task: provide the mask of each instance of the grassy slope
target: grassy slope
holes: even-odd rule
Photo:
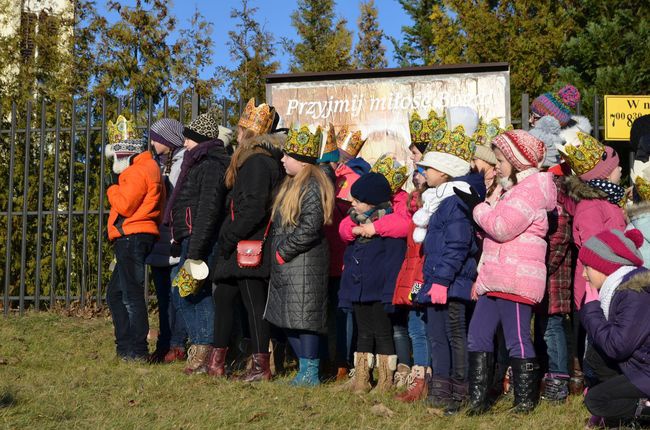
[[[330,384],[316,389],[297,389],[286,386],[284,379],[271,383],[248,385],[226,381],[216,381],[206,376],[185,377],[181,371],[183,365],[153,366],[120,363],[114,359],[111,321],[105,318],[87,319],[68,317],[50,313],[40,313],[0,320],[0,426],[4,428],[181,428],[186,429],[239,427],[260,428],[391,428],[482,429],[503,428],[582,429],[587,414],[579,398],[572,398],[569,404],[561,406],[542,405],[532,415],[520,417],[508,414],[508,400],[498,404],[495,412],[479,418],[457,417],[443,418],[423,405],[405,405],[392,400],[390,396],[357,396],[333,391]],[[382,403],[395,413],[391,417],[375,415],[370,410],[376,403]]]

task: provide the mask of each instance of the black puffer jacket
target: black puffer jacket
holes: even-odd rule
[[[233,187],[226,201],[226,216],[221,228],[217,245],[217,252],[213,272],[215,281],[232,278],[238,279],[245,278],[269,278],[270,266],[272,256],[270,236],[265,243],[262,255],[262,264],[256,268],[240,268],[237,263],[236,247],[240,240],[262,240],[270,218],[270,214],[274,195],[283,177],[283,169],[280,162],[283,153],[277,148],[268,146],[249,156],[243,163],[238,171],[237,178]]]
[[[220,225],[223,220],[226,194],[226,188],[224,184],[224,176],[230,160],[222,144],[212,149],[190,169],[173,204],[171,221],[173,238],[177,243],[188,237],[189,243],[187,258],[207,261],[212,251]]]
[[[324,219],[323,209],[317,182],[312,179],[308,184],[302,200],[301,213],[296,226],[283,226],[280,215],[276,215],[273,226],[272,253],[275,257],[276,250],[286,263],[280,265],[274,257],[271,266],[271,275],[268,299],[264,317],[270,322],[278,327],[322,332],[326,331],[327,305],[327,291],[329,268],[329,254],[328,245],[322,230]]]

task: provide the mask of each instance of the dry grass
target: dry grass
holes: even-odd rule
[[[406,405],[392,400],[391,396],[359,396],[334,391],[330,384],[314,389],[298,389],[287,386],[285,379],[254,385],[212,379],[206,376],[183,376],[181,364],[151,366],[143,364],[127,364],[114,359],[111,319],[105,317],[81,318],[52,313],[32,313],[25,316],[0,319],[0,425],[4,428],[122,428],[198,429],[207,428],[360,428],[383,429],[403,428],[470,429],[581,429],[588,415],[579,398],[572,398],[569,404],[560,406],[542,405],[530,416],[515,416],[508,412],[508,400],[501,401],[493,413],[477,418],[469,418],[461,415],[449,418],[440,416],[423,405]],[[382,408],[372,407],[380,403],[394,413],[382,413]]]

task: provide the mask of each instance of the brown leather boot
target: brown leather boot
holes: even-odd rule
[[[240,381],[247,382],[270,381],[272,376],[270,366],[270,353],[256,353],[252,355],[252,367],[237,379]]]
[[[407,388],[411,382],[409,378],[411,374],[411,368],[407,365],[401,363],[397,365],[397,368],[394,374],[394,384],[395,388],[400,389]]]
[[[335,382],[341,382],[349,380],[348,379],[349,369],[346,367],[338,367],[337,370]]]
[[[164,357],[163,360],[164,363],[170,363],[176,361],[182,361],[187,358],[185,348],[181,347],[171,347]]]
[[[229,348],[213,348],[208,358],[207,363],[207,372],[210,376],[221,377],[225,376],[225,367],[226,355]]]
[[[377,361],[378,375],[378,380],[373,392],[380,393],[384,393],[390,391],[393,387],[393,379],[397,364],[397,355],[386,355],[378,354],[376,357]]]
[[[372,387],[370,381],[370,374],[374,361],[374,355],[371,353],[355,353],[355,370],[351,385],[350,387],[352,392],[358,394],[368,393]]]
[[[425,398],[428,392],[428,388],[426,378],[426,371],[424,366],[414,366],[411,368],[410,383],[406,391],[395,396],[395,399],[407,403],[415,402]]]
[[[183,372],[188,375],[193,374],[197,374],[206,373],[207,369],[207,361],[213,348],[211,345],[193,345],[189,347],[188,353],[187,364]]]

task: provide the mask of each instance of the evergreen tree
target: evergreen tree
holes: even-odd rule
[[[292,54],[291,72],[313,72],[347,70],[351,68],[351,56],[352,34],[346,27],[347,21],[341,17],[334,24],[335,16],[334,12],[335,6],[335,0],[298,0],[298,8],[291,16],[292,25],[295,27],[300,38],[299,42],[284,39],[283,43],[286,50]]]
[[[411,26],[402,26],[402,32],[405,38],[400,41],[391,37],[391,41],[394,46],[394,57],[401,67],[432,64],[436,48],[434,43],[435,33],[437,29],[432,27],[430,18],[435,6],[441,5],[441,0],[398,0],[404,10],[413,22]]]
[[[374,0],[369,0],[360,4],[361,13],[358,21],[359,35],[359,40],[355,48],[355,64],[357,68],[366,69],[380,68],[388,66],[385,57],[385,48],[382,43],[382,40],[385,36],[383,31],[379,28],[378,17],[378,12],[375,6]]]
[[[265,85],[264,76],[276,72],[279,67],[279,62],[271,60],[275,54],[275,48],[273,35],[265,30],[254,18],[258,8],[249,6],[248,0],[241,0],[240,9],[232,9],[230,17],[238,21],[234,30],[228,32],[229,38],[228,44],[231,57],[235,65],[233,69],[223,68],[222,70],[228,79],[230,95],[234,101],[244,103],[251,98],[255,98],[258,103],[265,100]]]

